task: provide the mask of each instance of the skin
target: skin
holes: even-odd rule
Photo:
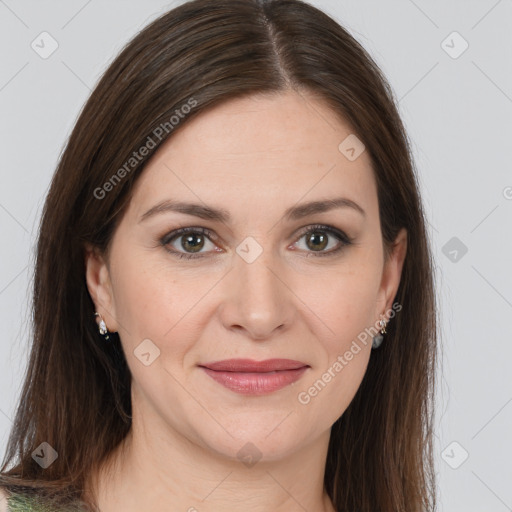
[[[346,410],[362,381],[371,353],[371,339],[308,404],[299,403],[298,394],[313,385],[351,345],[359,333],[376,324],[381,314],[389,312],[398,287],[406,250],[406,231],[400,231],[389,259],[384,258],[376,185],[367,150],[351,162],[337,148],[352,131],[325,105],[314,97],[289,91],[272,96],[257,96],[234,100],[201,115],[184,126],[155,153],[136,184],[131,202],[113,237],[108,258],[89,247],[86,254],[86,276],[89,292],[111,332],[118,330],[132,375],[133,425],[129,436],[91,479],[91,491],[103,512],[149,510],[203,512],[244,510],[249,511],[334,511],[322,485],[331,426]],[[273,393],[259,396],[240,395],[218,384],[196,365],[236,357],[253,359],[290,358],[311,366],[297,382]],[[167,251],[158,240],[175,229],[188,226],[209,228],[217,239],[203,238],[202,259],[180,259]],[[175,212],[160,213],[139,223],[140,216],[159,202],[169,198],[227,209],[232,219],[226,223]],[[347,197],[364,209],[364,216],[351,207],[339,208],[291,221],[284,219],[285,209],[308,201]],[[307,228],[313,224],[325,224],[345,232],[354,242],[327,256],[316,256],[341,245],[334,233],[320,232],[329,239],[326,248],[318,241],[308,245]],[[161,354],[147,367],[133,353],[143,339],[151,339]],[[246,237],[254,238],[263,252],[250,264],[235,251]],[[250,441],[262,455],[251,468],[241,462],[236,453]],[[167,246],[184,254],[194,252],[177,237]]]

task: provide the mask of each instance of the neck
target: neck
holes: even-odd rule
[[[277,512],[303,512],[308,509],[320,512],[336,512],[323,487],[324,474],[330,431],[293,452],[279,458],[264,454],[251,466],[250,457],[243,461],[215,451],[215,447],[207,446],[189,435],[184,435],[167,423],[159,422],[149,414],[134,410],[131,431],[96,473],[91,476],[87,492],[94,500],[102,512],[106,512],[151,510],[155,512],[184,511],[191,512],[238,511],[242,508],[248,512],[261,512],[271,510]],[[247,445],[246,450],[249,456],[254,449]]]

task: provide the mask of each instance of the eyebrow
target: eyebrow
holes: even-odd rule
[[[231,218],[230,214],[227,210],[220,208],[215,208],[200,204],[184,202],[172,200],[164,200],[151,208],[140,217],[139,223],[155,215],[167,212],[175,212],[195,216],[204,219],[228,223]],[[312,201],[288,208],[283,216],[287,221],[297,220],[316,213],[321,213],[340,208],[349,208],[356,211],[365,217],[366,213],[362,207],[355,202],[347,198],[340,197],[328,199]]]

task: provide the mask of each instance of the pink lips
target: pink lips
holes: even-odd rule
[[[262,394],[272,392],[282,388],[298,380],[309,366],[302,362],[286,359],[271,359],[263,361],[257,361],[246,359],[232,359],[199,365],[211,378],[233,391],[243,394]]]

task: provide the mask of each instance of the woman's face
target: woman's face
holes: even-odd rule
[[[132,404],[150,428],[163,428],[217,453],[234,458],[246,442],[266,460],[284,457],[325,434],[350,404],[362,380],[371,352],[371,336],[361,336],[390,308],[398,286],[406,246],[404,232],[385,265],[376,191],[369,155],[351,135],[351,131],[324,104],[309,96],[288,92],[273,96],[237,99],[202,114],[174,134],[154,155],[136,184],[131,202],[113,237],[108,261],[88,253],[87,279],[90,292],[110,331],[118,330],[132,375]],[[213,362],[235,358],[257,360],[290,359],[306,369],[282,371],[273,374],[207,371],[203,366]],[[187,228],[187,233],[174,234],[178,228]]]

